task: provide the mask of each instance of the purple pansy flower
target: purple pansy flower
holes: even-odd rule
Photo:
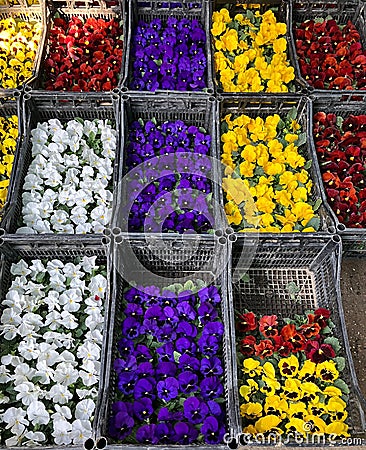
[[[201,302],[208,302],[213,304],[217,304],[221,302],[221,298],[217,288],[215,287],[217,286],[211,286],[202,289],[198,292],[198,296],[199,296]]]
[[[162,380],[157,383],[157,389],[158,397],[163,400],[168,401],[174,399],[178,396],[179,392],[179,385],[178,381],[174,378],[173,377],[169,377],[163,380]]]
[[[219,358],[215,357],[211,357],[209,358],[203,358],[201,361],[200,370],[203,376],[207,377],[214,376],[219,376],[223,374],[223,369],[222,364]]]
[[[218,337],[218,338],[224,334],[224,325],[220,322],[216,321],[214,322],[210,322],[205,325],[202,331],[202,335],[206,335]]]
[[[194,371],[198,371],[200,367],[200,362],[197,358],[193,357],[190,356],[186,354],[182,354],[179,359],[179,363],[178,367],[180,370],[187,371],[187,370]]]
[[[220,397],[223,393],[224,392],[222,383],[221,383],[219,378],[215,376],[211,377],[208,377],[203,380],[200,384],[201,394],[203,398],[207,400],[211,400]]]
[[[183,407],[184,407],[184,416],[190,423],[195,424],[201,424],[209,412],[209,408],[206,404],[196,397],[190,397],[185,400]]]
[[[168,423],[158,423],[155,429],[155,435],[157,439],[159,444],[168,444],[172,443],[174,434],[173,429],[173,427]]]
[[[159,441],[158,440],[155,434],[155,430],[156,426],[155,424],[152,424],[148,425],[144,425],[139,428],[136,432],[136,439],[139,443],[150,444],[155,444]]]
[[[200,320],[202,324],[205,324],[210,322],[214,320],[218,317],[218,313],[216,309],[211,303],[205,302],[203,303],[202,303],[198,309],[198,315]]]
[[[208,335],[203,335],[199,338],[198,343],[198,345],[200,350],[202,354],[209,357],[214,356],[217,352],[219,348],[220,344],[220,340],[217,337]]]
[[[134,392],[135,384],[135,377],[133,373],[131,372],[123,372],[118,375],[118,381],[117,386],[118,384],[118,389],[125,395],[130,395]]]
[[[133,356],[128,356],[128,357],[124,359],[116,358],[114,361],[113,365],[114,369],[117,373],[118,374],[122,372],[135,371],[137,367],[137,362],[135,357]]]
[[[197,375],[190,371],[186,371],[179,374],[178,379],[179,385],[181,392],[186,393],[184,394],[189,394],[196,391],[198,388],[198,379]]]
[[[156,375],[159,380],[161,380],[170,377],[174,377],[177,371],[177,368],[175,363],[171,362],[159,362],[156,368]]]
[[[136,399],[140,399],[144,397],[153,398],[151,399],[155,398],[154,392],[155,386],[155,382],[153,378],[147,378],[145,379],[141,379],[137,380],[134,389],[134,398]]]
[[[206,443],[211,444],[218,444],[222,442],[225,433],[225,429],[218,421],[215,417],[209,415],[205,420],[202,426],[201,431],[205,438]]]
[[[139,321],[132,317],[127,317],[122,323],[122,334],[130,339],[133,339],[139,336],[140,332],[141,325]]]
[[[133,418],[125,412],[118,412],[112,416],[109,426],[109,432],[111,436],[119,440],[123,440],[124,439],[131,434],[133,428],[135,423]]]
[[[174,427],[175,435],[175,440],[177,444],[186,445],[187,445],[193,442],[197,439],[198,435],[198,431],[193,425],[182,422],[177,422]]]
[[[154,410],[151,399],[147,397],[145,398],[140,398],[140,400],[134,402],[133,407],[133,411],[136,418],[142,421],[146,420],[148,418],[153,414]]]
[[[154,377],[155,373],[155,371],[151,362],[144,362],[140,364],[137,367],[135,372],[137,376],[141,378]]]

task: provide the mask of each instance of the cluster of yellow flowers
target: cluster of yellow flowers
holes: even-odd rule
[[[269,10],[262,14],[258,10],[254,13],[249,9],[243,14],[238,14],[232,19],[227,9],[223,9],[213,13],[212,35],[216,50],[214,54],[215,66],[219,81],[224,92],[288,92],[290,82],[295,79],[294,70],[287,58],[287,42],[285,37],[280,37],[286,34],[287,28],[285,23],[278,22],[272,10]]]
[[[18,134],[18,117],[14,115],[9,117],[0,117],[0,137],[1,135],[0,144],[1,153],[0,168],[0,209],[4,206],[6,200],[11,173],[12,169]]]
[[[260,117],[252,118],[244,115],[234,118],[229,114],[223,120],[223,133],[220,138],[223,144],[222,162],[226,165],[223,181],[223,189],[226,195],[225,210],[229,222],[236,231],[253,231],[257,230],[265,232],[292,232],[296,231],[311,232],[316,231],[320,225],[320,220],[315,212],[320,205],[318,200],[315,205],[309,197],[313,185],[307,170],[311,163],[306,161],[299,151],[299,147],[306,141],[306,134],[301,132],[301,127],[295,118],[298,114],[295,107],[288,114],[285,122],[276,114],[269,116],[264,120]]]
[[[268,361],[264,363],[252,358],[245,359],[243,365],[243,371],[246,381],[240,388],[240,395],[245,402],[240,406],[241,415],[251,423],[244,428],[243,432],[253,435],[270,432],[281,434],[285,433],[297,433],[305,437],[308,433],[331,434],[348,437],[348,427],[344,422],[347,417],[346,403],[342,398],[343,394],[342,390],[334,385],[334,381],[340,377],[335,362],[331,360],[316,364],[308,359],[302,364],[294,354],[286,358],[282,358],[278,363],[277,376],[276,370],[272,363]],[[265,393],[265,402],[260,402],[256,399],[260,398]]]
[[[0,84],[1,88],[10,89],[16,88],[23,84],[27,79],[31,77],[38,46],[41,38],[42,28],[40,23],[32,20],[28,21],[24,21],[23,19],[11,17],[0,21]]]

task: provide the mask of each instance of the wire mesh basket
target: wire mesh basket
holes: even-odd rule
[[[95,263],[99,266],[101,265],[106,266],[107,276],[107,284],[104,307],[103,338],[102,349],[106,346],[108,336],[107,327],[109,310],[108,310],[110,294],[110,269],[111,265],[109,249],[109,245],[101,245],[98,241],[90,239],[89,242],[79,243],[67,242],[57,239],[40,239],[37,241],[32,241],[7,235],[4,239],[0,239],[0,295],[2,299],[5,299],[14,278],[10,271],[12,264],[17,263],[22,260],[29,264],[34,260],[49,261],[56,259],[66,264],[71,262],[75,264],[84,256],[91,257],[95,257]],[[103,361],[101,361],[99,380],[98,390],[103,391],[103,374],[104,370]],[[60,449],[60,445],[49,445],[43,448]],[[78,449],[81,446],[69,444],[69,447]],[[0,314],[6,306],[0,304]],[[0,340],[2,344],[4,340],[2,336]],[[72,352],[72,346],[67,348]],[[8,405],[4,404],[5,410]]]
[[[341,235],[343,243],[343,251],[345,256],[361,256],[366,255],[366,232],[365,228],[352,228],[348,227],[340,221],[335,212],[331,206],[332,204],[327,195],[322,177],[322,174],[327,171],[326,167],[322,168],[319,161],[315,144],[313,130],[314,125],[313,120],[314,115],[319,112],[331,113],[344,119],[352,115],[362,115],[366,114],[366,94],[359,92],[353,95],[344,91],[343,93],[338,93],[313,95],[311,100],[311,131],[310,136],[311,150],[313,154],[314,167],[318,174],[318,179],[320,180],[319,187],[324,203],[328,205],[328,209],[336,225],[337,231]]]
[[[332,18],[336,21],[338,25],[344,26],[350,20],[355,26],[360,35],[362,46],[366,50],[366,14],[365,5],[362,0],[333,0],[330,2],[324,2],[317,0],[310,0],[304,1],[292,0],[288,3],[290,8],[289,17],[290,31],[292,51],[295,56],[296,71],[299,75],[299,78],[306,87],[309,92],[315,91],[323,93],[340,92],[335,89],[316,89],[308,83],[306,79],[302,76],[299,63],[299,57],[297,56],[295,35],[294,31],[296,24],[301,23],[307,20],[324,19]]]
[[[234,98],[225,94],[220,99],[218,103],[217,116],[217,134],[220,138],[220,156],[222,152],[221,133],[221,121],[226,115],[231,114],[235,117],[239,115],[244,114],[252,118],[260,117],[264,119],[270,115],[277,114],[282,118],[287,115],[291,108],[297,107],[297,121],[301,126],[302,132],[306,132],[307,141],[299,147],[299,150],[306,160],[312,160],[314,159],[309,138],[311,124],[310,115],[310,102],[308,98],[304,96],[287,95],[275,97],[270,95],[250,96],[237,96]],[[320,225],[319,232],[335,231],[334,228],[335,225],[327,203],[323,202],[320,206],[317,212],[320,218]],[[319,175],[313,160],[308,172],[313,183],[312,191],[310,195],[311,200],[315,203],[318,199],[322,199],[321,193]],[[219,188],[219,201],[223,206],[223,190]],[[221,183],[225,168],[222,163],[221,178]],[[262,233],[268,236],[273,233]],[[241,232],[235,234],[239,236],[243,234]],[[316,235],[316,233],[305,233],[308,234]],[[288,233],[293,236],[296,233]],[[254,232],[259,231],[254,229]]]
[[[213,76],[212,57],[210,41],[210,33],[211,1],[205,0],[201,0],[194,2],[190,0],[180,0],[179,2],[155,0],[142,1],[138,0],[127,0],[127,25],[128,33],[126,45],[126,50],[125,73],[122,88],[122,92],[135,91],[129,87],[133,79],[132,75],[133,71],[133,38],[136,27],[139,21],[143,21],[149,23],[155,19],[161,19],[164,23],[169,17],[179,19],[186,18],[190,20],[198,20],[202,26],[206,34],[206,38],[205,51],[207,60],[206,73],[206,87],[203,92],[195,91],[196,94],[203,93],[213,94]],[[166,92],[168,90],[158,89],[154,92]],[[169,91],[178,93],[182,91]]]
[[[232,245],[232,272],[229,281],[229,302],[233,304],[234,311],[241,313],[247,310],[259,315],[277,315],[280,325],[284,325],[283,319],[287,318],[294,319],[296,314],[303,315],[306,311],[325,308],[331,311],[331,318],[335,325],[334,336],[339,339],[341,347],[341,356],[345,357],[346,363],[342,376],[348,385],[350,392],[348,404],[348,423],[351,436],[362,435],[366,431],[365,412],[366,402],[360,390],[354,368],[347,333],[339,285],[341,261],[341,241],[338,235],[317,237],[299,236],[295,238],[281,236],[274,239],[263,237],[259,242],[245,237],[240,238]],[[287,286],[294,283],[300,290],[294,301]],[[235,391],[237,420],[240,421],[238,387]],[[235,361],[234,377],[236,377],[238,367]],[[254,253],[254,258],[247,259],[250,253]],[[233,382],[238,386],[238,379]],[[235,329],[231,332],[235,334]]]
[[[25,93],[22,104],[23,112],[23,128],[24,137],[20,151],[19,162],[19,166],[15,175],[13,195],[13,199],[12,203],[6,212],[2,225],[7,233],[14,234],[18,228],[22,226],[22,195],[24,180],[28,173],[28,170],[33,159],[32,154],[32,150],[31,131],[37,127],[37,124],[52,119],[57,119],[63,124],[73,119],[79,118],[89,120],[93,120],[98,119],[111,121],[117,131],[119,128],[119,98],[116,94],[104,93],[106,94],[93,93],[83,94],[73,93],[67,94],[63,93],[59,94],[41,93]],[[114,161],[113,181],[113,187],[116,183],[117,173],[117,168],[119,165],[119,142],[117,133],[116,157]],[[58,236],[63,236],[73,240],[83,240],[86,235],[59,234]],[[56,234],[45,234],[42,236],[56,236]],[[29,239],[38,239],[34,236]]]
[[[178,237],[170,236],[163,240],[150,239],[145,236],[133,235],[129,237],[123,237],[119,242],[112,245],[113,261],[113,274],[111,302],[109,309],[110,321],[108,331],[110,338],[103,355],[105,371],[104,389],[100,392],[97,407],[98,414],[95,419],[93,431],[95,440],[105,437],[114,448],[115,444],[108,433],[109,421],[111,417],[112,405],[116,398],[117,384],[117,375],[113,367],[113,362],[118,353],[116,342],[121,336],[121,327],[123,308],[122,304],[123,296],[129,286],[155,286],[162,289],[177,283],[184,283],[189,280],[201,280],[208,286],[215,284],[218,288],[221,295],[221,318],[225,328],[223,339],[221,359],[224,365],[224,388],[227,432],[229,433],[237,427],[231,405],[233,392],[231,375],[233,342],[229,329],[229,311],[230,306],[227,302],[226,282],[227,246],[219,244],[215,238],[205,239],[201,237]],[[133,444],[116,445],[120,448],[135,448]],[[208,448],[204,445],[197,446],[184,445],[184,448]],[[181,447],[166,443],[163,447],[169,449]],[[146,449],[152,447],[140,444],[136,448]]]
[[[6,199],[4,207],[0,209],[0,217],[2,217],[6,212],[9,206],[11,205],[14,198],[15,180],[18,169],[20,149],[22,137],[22,125],[21,102],[21,93],[16,90],[7,90],[4,92],[0,92],[0,117],[9,117],[15,115],[18,119],[18,136],[16,140],[17,142],[15,150],[13,165],[8,188]]]
[[[40,68],[43,49],[45,44],[47,23],[48,19],[48,9],[47,11],[45,0],[39,0],[39,4],[28,5],[27,0],[17,0],[20,4],[10,5],[0,5],[0,20],[6,19],[11,17],[14,18],[19,18],[25,22],[34,21],[41,23],[42,27],[42,31],[35,58],[33,65],[31,77],[23,81],[17,88],[18,90],[32,82],[38,75]],[[8,3],[10,0],[4,0]]]
[[[55,18],[60,18],[68,21],[73,17],[78,17],[84,21],[90,18],[101,19],[108,21],[114,19],[122,25],[124,34],[126,33],[125,29],[126,19],[125,2],[118,0],[46,0],[49,12],[49,16],[47,21],[42,52],[40,56],[41,64],[38,76],[32,78],[31,82],[27,83],[27,89],[39,91],[44,89],[43,85],[46,80],[46,74],[43,65],[45,61],[50,55],[50,50],[49,41]],[[116,89],[122,85],[125,61],[125,51],[123,51],[121,67],[118,82]]]
[[[213,11],[218,11],[223,8],[227,8],[232,18],[236,14],[245,13],[246,8],[252,9],[254,11],[258,11],[262,14],[269,9],[273,10],[277,20],[278,21],[286,24],[287,28],[285,37],[287,42],[287,56],[291,66],[294,68],[295,77],[293,81],[292,80],[294,92],[301,92],[306,88],[307,84],[301,79],[298,64],[296,58],[296,53],[291,42],[291,30],[290,7],[288,2],[284,0],[260,0],[257,2],[248,2],[244,0],[236,1],[230,0],[230,2],[223,0],[215,0],[213,4]],[[214,79],[215,89],[218,94],[224,93],[225,96],[238,95],[238,93],[231,93],[224,91],[219,85],[215,72],[215,67],[214,70]],[[215,55],[215,49],[212,37],[212,54]],[[212,16],[210,19],[210,31],[212,28]],[[253,95],[258,93],[251,93],[249,92],[244,94]],[[277,93],[275,95],[282,95]],[[262,93],[257,94],[262,95]]]
[[[172,121],[183,121],[185,125],[204,129],[211,137],[210,152],[206,155],[202,155],[202,165],[212,165],[210,170],[204,168],[202,172],[210,182],[213,195],[211,204],[213,209],[212,216],[209,221],[213,230],[222,229],[224,219],[218,203],[218,176],[219,164],[217,158],[215,116],[215,97],[205,97],[187,93],[178,95],[167,94],[157,96],[153,94],[122,94],[121,113],[121,147],[123,154],[119,168],[118,183],[116,190],[116,196],[115,209],[112,215],[113,219],[112,226],[121,228],[124,232],[128,231],[129,221],[129,216],[134,200],[143,188],[136,193],[131,194],[132,184],[136,177],[141,178],[140,171],[149,171],[152,164],[154,182],[170,172],[176,174],[178,170],[174,168],[174,154],[158,155],[151,159],[152,163],[147,159],[128,172],[126,162],[128,157],[127,150],[128,141],[132,123],[141,119],[145,121],[155,119],[158,125]],[[186,174],[193,173],[199,173],[187,168]],[[145,180],[144,188],[150,185],[151,181]],[[188,208],[195,210],[195,205],[189,203]],[[188,150],[182,154],[187,155]]]

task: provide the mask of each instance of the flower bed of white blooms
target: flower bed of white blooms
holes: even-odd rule
[[[91,121],[80,119],[72,120],[63,125],[58,119],[52,119],[47,122],[40,123],[31,131],[32,154],[33,158],[24,181],[22,200],[22,213],[24,226],[18,229],[18,233],[34,234],[39,233],[66,233],[71,234],[102,233],[109,221],[111,216],[113,163],[116,147],[116,132],[108,121],[98,120]]]
[[[82,257],[69,264],[56,259],[47,261],[35,260],[28,264],[23,260],[11,266],[12,284],[1,304],[0,337],[0,444],[8,446],[58,444],[82,444],[91,434],[91,428],[98,388],[102,339],[104,302],[107,286],[105,266],[96,266],[96,257]]]

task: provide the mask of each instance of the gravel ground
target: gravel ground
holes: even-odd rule
[[[366,281],[366,260],[351,258],[342,260],[342,269],[341,282],[342,298],[349,339],[355,367],[361,390],[366,398]]]

